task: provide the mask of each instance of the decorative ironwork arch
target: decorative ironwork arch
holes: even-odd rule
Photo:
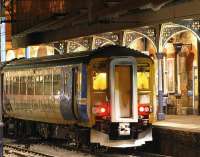
[[[106,45],[110,45],[108,44],[112,45],[116,45],[116,43],[110,39],[105,37],[105,36],[94,35],[93,38],[92,49],[96,49],[100,47],[102,47]]]
[[[68,41],[68,46],[67,53],[71,53],[79,51],[81,48],[82,50],[83,51],[87,51],[89,48],[86,47],[80,43],[76,41],[72,40],[73,41]]]
[[[155,40],[148,36],[148,35],[141,32],[136,31],[132,30],[128,30],[130,31],[125,31],[125,46],[129,47],[134,41],[140,38],[144,37],[152,43],[154,48],[155,48],[155,49],[157,53],[157,48],[155,42]]]
[[[79,50],[83,51],[86,51],[90,49],[91,47],[91,42],[89,42],[93,39],[89,36],[85,36],[87,37],[82,37],[70,40],[67,41],[68,44],[67,49],[67,53],[81,51]]]
[[[159,47],[160,52],[162,52],[162,50],[164,46],[169,39],[176,34],[186,31],[190,31],[196,36],[199,41],[200,41],[200,22],[198,22],[190,20],[182,20],[184,21],[180,21],[175,23],[167,23],[162,25],[160,34]]]
[[[58,52],[59,54],[63,54],[64,52],[62,50],[51,44],[48,44],[43,46],[48,46],[52,48]]]

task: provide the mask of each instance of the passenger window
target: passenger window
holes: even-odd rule
[[[55,95],[59,95],[60,94],[61,86],[61,78],[60,74],[56,74],[54,75],[53,76],[53,94]]]
[[[65,72],[64,83],[64,89],[65,95],[68,91],[68,87],[69,89],[68,84],[68,79],[70,79],[68,71]]]
[[[77,69],[76,74],[76,84],[75,88],[76,90],[76,94],[80,93],[81,91],[81,75],[82,77],[81,73],[77,67],[76,71]]]
[[[51,88],[52,90],[52,75],[48,75],[44,76],[44,95],[51,95],[52,91]]]
[[[27,95],[34,95],[34,77],[32,76],[28,76],[27,81]]]
[[[5,83],[5,88],[6,94],[9,94],[9,87],[10,81],[8,77],[7,76]]]
[[[21,76],[20,79],[20,94],[22,95],[26,95],[26,77],[25,76]]]
[[[36,84],[35,89],[36,87],[35,95],[43,95],[43,76],[36,76],[36,81],[35,79],[36,82]]]
[[[4,81],[4,93],[7,94],[7,78],[5,78]]]
[[[12,89],[13,83],[13,79],[14,78],[10,77],[10,87],[9,85],[10,90],[10,94],[13,94],[13,87]]]
[[[17,76],[18,77],[13,77],[13,94],[19,94],[19,77]]]

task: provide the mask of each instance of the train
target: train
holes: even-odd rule
[[[27,59],[24,58],[12,60],[1,65],[1,95],[1,102],[3,106],[4,133],[19,136],[29,135],[33,133],[38,134],[45,138],[51,137],[56,138],[66,139],[66,141],[73,141],[77,144],[91,145],[107,147],[136,147],[144,144],[148,141],[152,141],[152,129],[151,125],[155,118],[155,110],[154,105],[155,101],[154,72],[154,63],[151,57],[135,50],[120,46],[106,46],[95,50],[58,55]]]

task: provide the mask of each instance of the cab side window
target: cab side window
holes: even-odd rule
[[[105,72],[97,72],[93,73],[93,90],[98,91],[103,91],[107,89],[107,73]]]

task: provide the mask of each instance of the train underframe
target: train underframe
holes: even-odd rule
[[[109,121],[101,121],[97,122],[93,128],[84,127],[76,125],[60,125],[44,123],[41,123],[33,121],[27,121],[19,119],[9,118],[4,118],[4,137],[10,137],[20,139],[31,137],[37,137],[45,139],[57,139],[66,140],[66,144],[71,145],[77,148],[84,146],[91,147],[94,149],[98,149],[103,148],[100,146],[107,147],[135,147],[143,145],[147,141],[152,141],[152,133],[150,124],[142,125],[139,123],[112,123]]]

